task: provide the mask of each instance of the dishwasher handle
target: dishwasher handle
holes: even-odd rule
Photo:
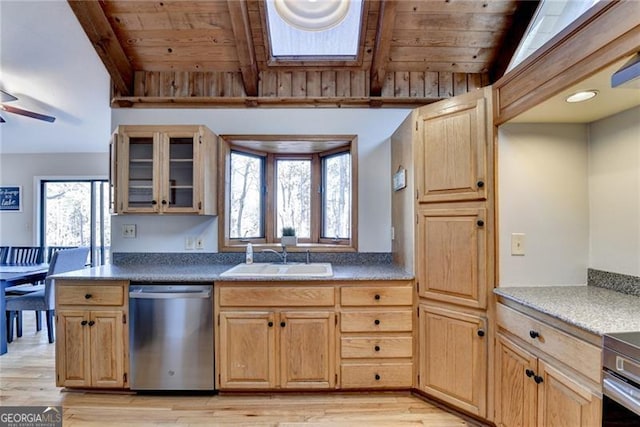
[[[206,299],[211,297],[211,290],[201,290],[203,291],[191,292],[145,292],[141,291],[137,292],[130,292],[129,295],[130,299]]]

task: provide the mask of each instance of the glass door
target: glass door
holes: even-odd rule
[[[154,189],[154,176],[156,160],[154,146],[154,132],[148,132],[147,134],[139,135],[125,135],[125,141],[128,158],[128,175],[125,181],[127,191],[125,201],[127,206],[126,210],[132,211],[150,212],[157,211],[158,207]]]
[[[184,212],[193,212],[198,210],[196,199],[197,190],[196,185],[196,179],[197,173],[196,160],[198,153],[198,133],[183,133],[179,134],[167,133],[165,140],[165,172],[163,175],[164,190],[162,192],[163,196],[161,202],[163,211]]]
[[[106,180],[41,180],[40,185],[41,190],[40,217],[40,238],[41,244],[45,249],[45,257],[48,261],[49,255],[54,250],[64,248],[82,246],[90,247],[90,263],[94,266],[108,263],[110,258],[110,238],[109,185]]]

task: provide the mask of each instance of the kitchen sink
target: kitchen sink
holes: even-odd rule
[[[244,264],[237,265],[222,273],[220,277],[329,277],[333,275],[332,267],[330,263],[289,263],[285,264],[277,263],[262,263]]]

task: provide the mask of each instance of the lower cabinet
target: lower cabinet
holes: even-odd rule
[[[276,388],[291,389],[329,389],[335,387],[335,313],[327,311],[222,311],[220,315],[220,331],[219,380],[221,388],[238,389],[272,389]]]
[[[552,324],[499,302],[496,307],[496,322],[498,329],[495,352],[495,423],[500,426],[569,426],[584,427],[601,425],[601,348],[595,344],[600,338],[596,336],[587,337],[583,331],[580,335],[559,323]]]
[[[63,356],[58,367],[57,382],[58,386],[77,387],[121,388],[125,385],[123,352],[124,336],[123,311],[70,311],[62,310],[57,315],[57,329],[60,354]]]
[[[128,281],[92,281],[88,282],[58,279],[56,283],[56,385],[60,387],[104,388],[126,388],[128,384],[127,376],[128,366],[128,325],[126,320],[128,311],[128,300],[126,292]]]
[[[464,312],[441,308],[425,304],[419,304],[419,390],[469,413],[482,417],[486,417],[487,369],[487,354],[488,346],[485,334],[485,318]]]

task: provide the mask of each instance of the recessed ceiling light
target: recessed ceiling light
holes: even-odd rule
[[[593,98],[597,95],[598,95],[598,91],[596,90],[586,90],[584,91],[580,91],[568,96],[566,99],[566,102],[571,103],[576,103],[586,101]]]

